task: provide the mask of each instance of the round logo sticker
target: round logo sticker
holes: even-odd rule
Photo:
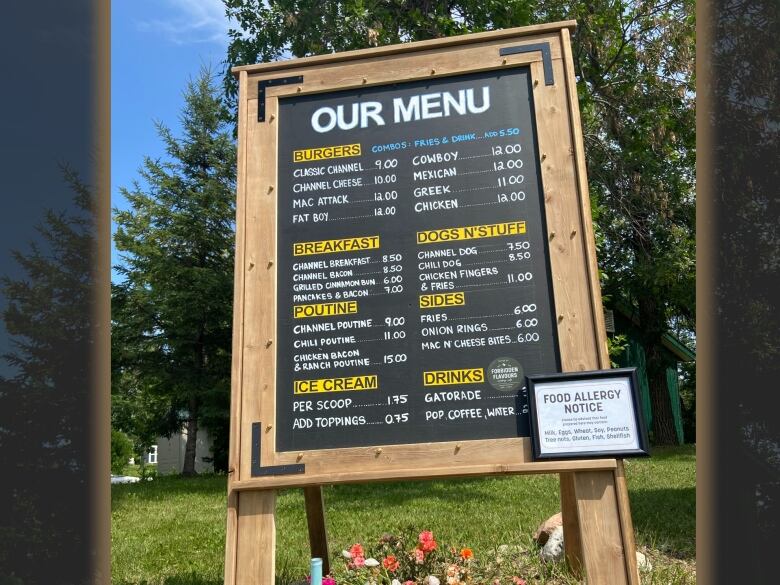
[[[510,392],[519,388],[523,382],[524,374],[521,364],[516,360],[510,357],[499,357],[492,362],[488,368],[488,382],[496,389],[503,392]]]

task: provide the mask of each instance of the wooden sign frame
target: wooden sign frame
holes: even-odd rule
[[[535,112],[560,356],[563,372],[609,368],[587,184],[583,144],[569,35],[576,22],[569,21],[233,68],[239,80],[237,213],[231,418],[225,584],[273,584],[275,544],[274,513],[276,488],[304,487],[313,555],[328,558],[320,486],[334,483],[531,473],[561,473],[561,495],[567,558],[575,568],[583,568],[590,584],[638,584],[631,520],[622,461],[614,459],[534,462],[530,437],[286,452],[275,451],[276,282],[277,144],[279,98],[522,66],[529,66],[533,82]]]

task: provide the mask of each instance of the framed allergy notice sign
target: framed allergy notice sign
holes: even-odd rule
[[[641,456],[649,455],[649,445],[645,423],[640,411],[636,368],[619,369],[547,375],[528,376],[528,382],[534,459],[613,457]]]

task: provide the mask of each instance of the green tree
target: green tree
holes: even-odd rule
[[[673,320],[684,321],[694,328],[694,170],[695,166],[694,61],[694,4],[692,0],[599,0],[514,2],[398,0],[368,3],[362,0],[326,1],[282,0],[266,4],[257,0],[225,0],[227,16],[235,22],[226,59],[232,65],[269,61],[289,54],[295,57],[573,18],[579,22],[573,41],[591,193],[604,294],[633,308],[640,320],[647,354],[653,412],[653,439],[660,444],[677,442],[661,354],[661,339]],[[228,72],[225,85],[229,96],[235,96],[234,78]]]
[[[572,44],[577,64],[578,90],[585,138],[590,191],[599,248],[598,253],[604,293],[632,309],[639,322],[646,354],[652,413],[652,438],[656,444],[673,444],[677,442],[663,359],[661,337],[672,328],[692,331],[695,325],[695,151],[694,3],[690,0],[611,2],[580,2],[570,5],[550,0],[539,3],[538,18],[549,21],[565,18],[577,19],[578,28]]]
[[[190,81],[185,92],[179,138],[160,122],[156,126],[168,156],[159,161],[147,157],[132,188],[120,190],[129,203],[129,210],[114,209],[115,242],[122,259],[116,270],[123,280],[112,285],[112,318],[115,422],[127,425],[126,429],[146,448],[153,431],[170,436],[186,425],[187,437],[183,474],[194,475],[197,432],[207,418],[210,422],[208,429],[224,444],[228,422],[234,241],[235,146],[225,121],[226,115],[212,72],[204,70],[196,80]]]
[[[133,456],[134,451],[132,442],[128,436],[123,432],[112,429],[111,432],[111,472],[116,475],[121,475],[130,458]]]
[[[157,443],[158,437],[167,433],[169,426],[168,416],[170,401],[166,396],[153,393],[142,383],[143,377],[136,371],[118,366],[118,358],[112,382],[113,388],[111,399],[111,424],[113,429],[122,429],[132,441],[134,453],[140,454],[141,474],[145,473],[145,455]],[[120,340],[115,337],[112,341],[115,351],[119,351]]]
[[[533,3],[517,0],[449,0],[445,2],[433,2],[429,0],[400,0],[369,2],[362,0],[280,0],[268,2],[261,0],[224,0],[227,16],[236,22],[237,27],[229,32],[231,39],[227,55],[228,64],[233,65],[272,61],[288,54],[298,57],[483,31],[510,27],[528,23],[531,19]],[[237,88],[233,76],[228,74],[225,78],[228,95],[234,96]]]

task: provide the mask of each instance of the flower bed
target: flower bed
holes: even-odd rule
[[[525,585],[526,581],[518,575],[514,575],[493,558],[490,562],[480,562],[469,547],[440,546],[431,531],[425,530],[418,534],[412,530],[400,536],[384,534],[376,545],[366,546],[357,542],[341,553],[341,559],[333,563],[332,574],[323,578],[323,585],[518,585]]]

